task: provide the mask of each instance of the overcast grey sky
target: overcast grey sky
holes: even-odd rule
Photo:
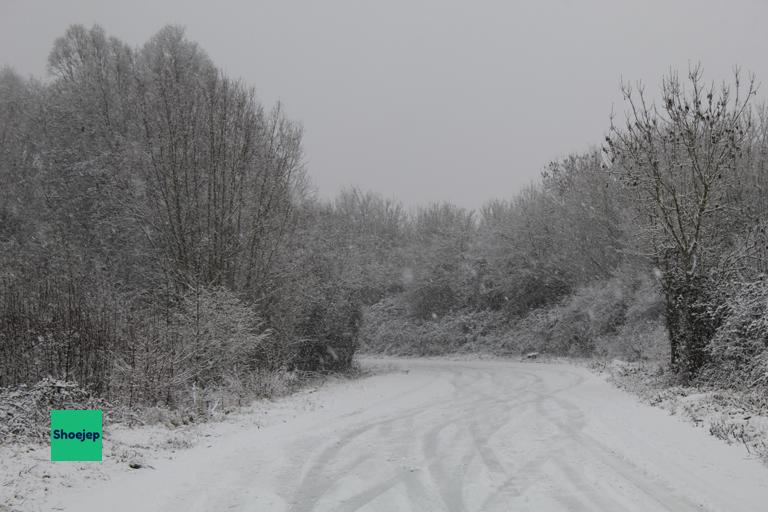
[[[671,66],[686,70],[689,62],[702,61],[707,79],[724,79],[737,64],[768,82],[768,1],[750,0],[724,2],[652,0],[630,2],[586,0],[489,1],[351,0],[208,1],[0,0],[0,61],[25,74],[44,75],[46,57],[54,39],[73,23],[102,25],[107,32],[133,45],[141,44],[166,23],[182,24],[220,67],[254,85],[265,104],[283,100],[291,117],[304,123],[307,168],[322,196],[329,197],[345,186],[354,185],[400,199],[409,206],[442,199],[475,209],[491,197],[508,197],[536,178],[546,162],[600,143],[605,134],[612,103],[621,114],[620,79],[641,79],[656,90],[659,77]]]

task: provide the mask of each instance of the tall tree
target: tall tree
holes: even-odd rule
[[[753,77],[744,84],[736,71],[732,84],[724,83],[719,88],[705,83],[699,66],[690,69],[686,82],[673,72],[662,81],[661,107],[649,101],[642,87],[623,86],[622,90],[629,109],[625,126],[621,129],[613,124],[606,149],[616,170],[628,186],[636,188],[640,206],[649,220],[648,232],[657,262],[665,271],[664,279],[667,298],[667,320],[671,343],[671,362],[675,368],[689,374],[695,373],[705,361],[705,346],[713,327],[700,305],[706,298],[706,281],[717,252],[713,249],[721,243],[718,220],[722,217],[729,187],[735,181],[737,165],[752,123],[750,102],[756,91]]]

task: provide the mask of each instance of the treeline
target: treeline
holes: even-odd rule
[[[664,360],[682,380],[696,379],[734,386],[768,386],[768,285],[764,277],[768,266],[767,208],[768,122],[765,109],[755,104],[756,85],[738,74],[720,86],[706,84],[698,67],[682,78],[673,73],[662,80],[661,97],[654,103],[640,87],[623,87],[628,115],[624,123],[612,122],[602,147],[549,164],[540,181],[506,201],[491,201],[475,214],[446,204],[422,209],[402,222],[403,229],[389,240],[390,253],[378,261],[384,266],[388,260],[404,270],[400,279],[380,285],[392,291],[380,302],[365,309],[362,340],[367,350],[414,354],[436,354],[451,351],[489,351],[514,354],[532,350],[558,354],[619,356],[624,358]],[[359,218],[376,219],[385,206],[367,199],[369,213]]]
[[[49,376],[79,383],[100,395],[133,403],[174,403],[194,390],[266,371],[323,371],[349,368],[355,345],[361,308],[343,263],[348,247],[330,243],[337,230],[325,206],[314,201],[307,191],[299,125],[285,117],[279,105],[269,110],[257,101],[252,88],[225,75],[181,29],[169,25],[136,50],[96,28],[73,26],[55,43],[48,60],[50,81],[26,80],[8,68],[0,72],[0,387],[30,384]]]
[[[408,211],[396,201],[356,190],[343,191],[333,202],[317,201],[308,190],[299,125],[286,118],[280,107],[264,108],[247,85],[225,76],[179,28],[165,27],[141,48],[131,48],[99,29],[73,26],[55,44],[49,58],[50,81],[26,80],[7,68],[0,75],[0,387],[31,384],[47,377],[75,381],[104,397],[131,404],[177,404],[196,390],[228,384],[237,387],[264,373],[344,370],[360,344],[366,351],[424,355],[460,351],[527,352],[665,360],[680,377],[743,386],[765,386],[768,379],[768,234],[768,170],[768,116],[755,102],[754,82],[737,76],[719,87],[706,86],[698,68],[684,78],[668,75],[654,104],[641,88],[624,88],[628,114],[624,123],[612,123],[602,147],[549,164],[538,182],[505,200],[492,200],[475,213],[444,202]]]

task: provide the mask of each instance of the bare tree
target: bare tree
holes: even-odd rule
[[[719,243],[718,221],[726,209],[724,203],[729,185],[735,179],[736,167],[751,125],[750,99],[756,94],[756,84],[752,76],[743,84],[739,71],[735,71],[733,82],[718,86],[705,84],[700,66],[691,67],[685,82],[673,71],[663,80],[661,107],[650,101],[641,84],[634,87],[622,84],[622,91],[629,108],[623,129],[612,123],[606,149],[614,168],[629,187],[636,188],[641,212],[645,216],[655,259],[664,269],[667,298],[667,320],[671,341],[671,362],[676,369],[694,373],[705,361],[704,345],[712,330],[701,309],[708,267],[714,258],[712,249]]]

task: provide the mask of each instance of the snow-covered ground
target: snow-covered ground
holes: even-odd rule
[[[671,385],[667,376],[658,372],[658,365],[649,364],[629,363],[615,360],[608,364],[602,365],[592,365],[593,368],[605,373],[613,384],[636,395],[644,402],[661,408],[688,421],[694,425],[703,429],[727,443],[739,445],[749,454],[759,457],[768,464],[768,398],[758,390],[750,392],[717,388],[676,385]]]
[[[663,411],[645,404],[586,369],[565,364],[519,363],[503,361],[381,360],[367,363],[395,365],[399,370],[307,391],[269,404],[259,403],[224,422],[170,431],[157,427],[110,433],[103,464],[48,463],[47,450],[37,449],[10,460],[7,447],[2,455],[0,482],[18,482],[18,490],[30,493],[20,510],[123,511],[224,511],[231,510],[306,511],[385,510],[468,511],[598,511],[758,511],[768,503],[768,469],[741,447],[726,444]],[[126,459],[140,456],[149,467],[129,470]]]

